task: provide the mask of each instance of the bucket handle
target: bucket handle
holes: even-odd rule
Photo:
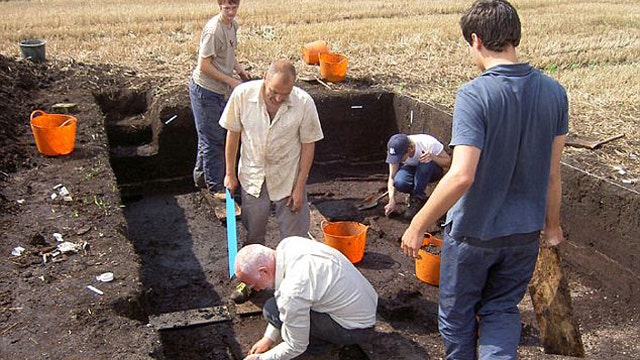
[[[41,110],[36,110],[31,113],[30,120],[33,120],[33,118],[39,116],[44,115],[48,114],[47,113]]]
[[[69,118],[60,125],[58,126],[62,127],[67,125],[73,121],[75,119],[73,118]]]
[[[34,117],[42,116],[43,115],[47,115],[47,113],[41,110],[36,110],[31,113],[30,120],[33,120]],[[66,120],[61,124],[58,126],[61,127],[68,125],[73,121],[74,121],[74,118],[70,117],[70,118]]]

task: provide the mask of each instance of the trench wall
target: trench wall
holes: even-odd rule
[[[314,89],[306,89],[314,99],[325,138],[316,144],[315,163],[337,163],[356,164],[366,162],[384,162],[387,138],[397,131],[393,106],[393,94],[386,92],[367,91],[349,92],[338,96],[324,91],[314,91]]]
[[[632,296],[638,295],[640,278],[640,215],[640,194],[604,179],[587,173],[582,170],[564,163],[562,168],[563,184],[563,200],[562,221],[567,245],[562,248],[566,261],[571,266],[581,269],[597,278],[601,286],[612,288],[621,295]]]
[[[565,266],[571,267],[583,273],[593,275],[593,279],[601,286],[612,289],[624,297],[637,295],[640,282],[640,215],[640,194],[619,185],[593,175],[567,164],[562,163],[563,186],[562,225],[566,241],[560,247]],[[398,130],[408,133],[431,133],[446,143],[450,140],[452,116],[449,112],[408,97],[394,97],[395,118]]]
[[[567,164],[562,164],[563,198],[562,222],[566,240],[560,248],[565,265],[587,274],[594,274],[593,278],[604,287],[612,288],[627,296],[638,294],[637,285],[640,280],[640,197],[638,193],[587,173]],[[316,147],[315,163],[347,165],[380,164],[381,171],[385,171],[384,160],[388,137],[396,132],[432,134],[446,144],[450,141],[452,114],[446,110],[409,97],[369,89],[337,92],[318,87],[303,86],[315,100],[325,137]],[[179,119],[168,125],[156,121],[153,143],[134,148],[133,156],[115,159],[112,145],[112,164],[120,185],[140,183],[133,188],[142,187],[151,179],[178,178],[190,183],[191,170],[195,153],[195,132],[188,102],[185,93],[175,100],[152,103],[149,116],[153,118],[167,118],[177,114]],[[153,149],[147,156],[141,156],[141,149]]]

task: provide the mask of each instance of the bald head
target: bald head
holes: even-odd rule
[[[257,244],[251,244],[243,247],[237,254],[235,260],[235,272],[239,280],[246,283],[252,287],[256,287],[256,290],[263,290],[266,279],[268,283],[273,281],[272,277],[275,272],[275,250],[269,248],[263,245]],[[265,275],[270,278],[265,279]]]
[[[267,78],[273,78],[279,75],[288,81],[292,83],[295,81],[296,75],[296,71],[294,66],[292,62],[287,59],[283,58],[275,61],[271,64],[268,70],[267,74]]]
[[[267,109],[273,117],[280,105],[287,100],[293,89],[296,75],[295,67],[293,65],[288,59],[281,59],[273,62],[270,67],[265,77],[263,91]]]

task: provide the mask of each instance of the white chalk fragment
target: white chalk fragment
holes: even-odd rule
[[[21,256],[22,254],[26,249],[20,246],[19,246],[17,247],[16,247],[12,250],[11,255],[16,256]]]
[[[87,288],[92,291],[100,295],[104,295],[104,292],[96,288],[91,285],[87,285]]]
[[[57,240],[56,241],[60,242],[64,242],[64,240],[62,234],[58,233],[53,233],[53,237]]]
[[[114,274],[111,272],[106,272],[104,273],[103,273],[98,276],[96,276],[96,280],[103,282],[109,282],[113,281],[114,277]]]
[[[621,165],[615,165],[617,166],[613,166],[613,170],[618,172],[618,174],[623,175],[627,174],[626,173],[626,167]]]
[[[639,180],[635,178],[631,179],[624,179],[621,181],[625,184],[634,184]]]
[[[57,184],[54,188],[55,192],[50,195],[51,200],[55,200],[59,197],[61,197],[63,201],[69,202],[73,200],[68,189],[64,186],[61,184]]]
[[[58,195],[63,196],[63,197],[69,195],[69,192],[67,188],[63,186],[62,187],[58,189]]]
[[[18,198],[17,203],[21,205],[25,203],[25,200],[23,199],[19,199]]]
[[[361,109],[364,107],[361,105],[355,105],[351,106],[351,109]]]
[[[171,122],[175,120],[175,118],[176,120],[178,116],[176,115],[173,116],[167,120],[164,124],[167,125]]]
[[[81,246],[81,245],[69,242],[64,242],[57,245],[58,250],[62,253],[75,252],[77,252]]]

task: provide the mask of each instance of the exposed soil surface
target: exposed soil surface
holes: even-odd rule
[[[215,217],[209,202],[187,182],[183,187],[155,182],[122,198],[110,162],[105,117],[96,99],[104,103],[104,94],[114,94],[124,89],[153,88],[161,79],[144,79],[125,69],[95,67],[77,63],[49,63],[37,65],[0,57],[0,227],[2,231],[0,274],[0,359],[240,359],[265,330],[261,314],[228,303],[227,298],[236,283],[228,275],[225,223]],[[322,241],[321,221],[356,221],[369,226],[364,258],[357,266],[372,283],[380,296],[378,313],[380,334],[373,344],[340,349],[327,356],[334,359],[442,359],[443,349],[437,327],[437,288],[416,280],[414,262],[399,251],[399,240],[408,222],[399,215],[383,216],[384,199],[373,209],[359,211],[353,206],[358,200],[385,191],[385,165],[380,163],[356,164],[314,164],[308,190],[313,208],[313,237]],[[640,354],[639,287],[629,283],[629,291],[616,293],[601,284],[597,273],[584,273],[565,265],[587,358],[634,359]],[[67,156],[45,157],[37,152],[29,128],[29,114],[37,108],[49,112],[53,103],[77,102],[79,123],[74,152]],[[231,321],[161,331],[149,325],[157,315],[227,304],[231,314]],[[522,359],[565,359],[543,353],[531,304],[527,295],[521,304],[523,329],[519,354]],[[152,103],[188,107],[186,85],[181,94],[157,94]],[[59,233],[66,242],[76,245],[76,252],[53,255],[59,243],[53,233]],[[68,189],[72,200],[51,199],[59,183]],[[267,245],[277,244],[277,227],[272,220]],[[101,283],[95,276],[112,271],[115,280]],[[258,306],[268,297],[268,292],[252,299]],[[20,256],[11,255],[16,246],[26,248]],[[238,239],[244,239],[243,226],[238,226]],[[438,226],[431,231],[439,236]],[[347,83],[340,91],[349,91]]]

